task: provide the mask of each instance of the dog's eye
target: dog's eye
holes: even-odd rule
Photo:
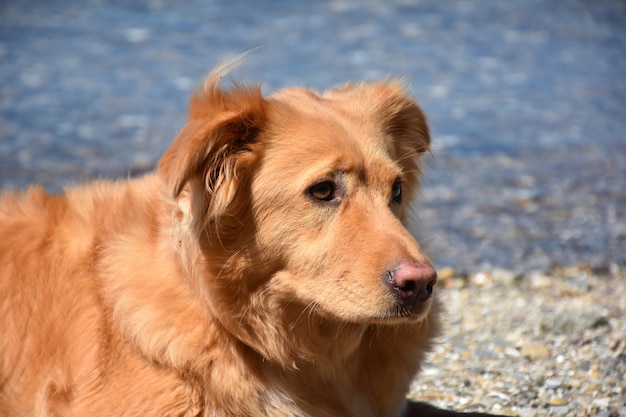
[[[310,187],[308,191],[311,196],[315,199],[320,201],[329,202],[335,199],[336,195],[336,185],[331,181],[324,181]]]
[[[400,204],[402,201],[402,186],[401,182],[398,180],[393,183],[391,192],[392,202],[394,204]]]

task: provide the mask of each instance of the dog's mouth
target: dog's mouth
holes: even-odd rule
[[[427,317],[430,311],[432,304],[432,295],[427,298],[422,300],[416,298],[415,302],[408,304],[404,301],[399,302],[396,300],[393,307],[386,313],[381,315],[381,317],[375,320],[378,323],[385,324],[383,323],[392,324],[400,322],[419,322]]]
[[[396,309],[396,316],[400,318],[406,318],[416,320],[420,319],[427,315],[430,310],[431,304],[432,304],[430,295],[427,299],[421,300],[417,300],[415,303],[408,307],[402,302]]]
[[[417,293],[408,299],[399,297],[392,294],[383,305],[372,309],[369,313],[359,314],[349,318],[341,318],[319,306],[317,311],[320,315],[337,320],[353,323],[368,324],[393,325],[404,323],[417,323],[427,318],[431,310],[433,302],[434,289],[425,290],[428,294],[421,294]]]
[[[351,324],[368,325],[372,324],[379,325],[394,325],[412,323],[418,323],[426,319],[430,312],[432,304],[431,299],[412,307],[408,307],[401,305],[395,305],[389,308],[382,310],[373,310],[372,314],[362,315],[361,314],[351,317],[342,317],[319,306],[315,310],[317,315],[328,320],[342,322]]]

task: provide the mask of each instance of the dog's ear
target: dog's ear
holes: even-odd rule
[[[405,174],[403,181],[405,185],[404,190],[406,201],[411,201],[414,194],[419,185],[419,178],[422,172],[421,170],[420,157],[430,150],[430,135],[426,117],[416,101],[408,95],[401,81],[392,81],[378,84],[375,88],[374,93],[378,102],[377,113],[382,119],[381,121],[383,130],[392,140],[392,152],[395,160]]]
[[[430,144],[430,135],[428,126],[425,115],[415,100],[406,94],[405,90],[400,81],[394,81],[379,85],[377,92],[380,100],[379,110],[383,118],[383,130],[394,139],[401,152],[398,156],[402,158],[407,155],[411,154],[416,157],[420,156],[429,150]]]
[[[235,84],[230,90],[221,89],[221,80],[226,70],[219,66],[191,96],[188,122],[159,162],[158,171],[166,183],[173,197],[178,197],[187,183],[194,179],[202,180],[208,200],[210,215],[219,216],[232,201],[236,191],[238,175],[255,157],[254,149],[259,135],[265,124],[267,103],[262,96],[260,86],[248,87]]]

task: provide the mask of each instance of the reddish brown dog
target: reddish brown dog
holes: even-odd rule
[[[219,85],[229,66],[225,64],[216,69],[191,97],[188,123],[161,159],[157,172],[131,181],[93,183],[66,191],[65,195],[47,195],[41,188],[5,193],[0,202],[0,416],[251,416],[380,417],[418,414],[428,408],[405,402],[405,395],[438,330],[435,270],[404,226],[406,211],[418,187],[419,157],[429,149],[429,133],[423,113],[397,82],[357,83],[320,94],[294,87],[263,98],[259,87],[234,86],[226,90]]]

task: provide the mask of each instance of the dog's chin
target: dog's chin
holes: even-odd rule
[[[386,325],[417,324],[427,319],[432,309],[433,300],[432,298],[425,301],[417,303],[415,305],[408,307],[398,304],[394,304],[381,309],[373,309],[364,314],[362,312],[351,314],[344,312],[337,314],[321,308],[316,309],[316,313],[322,318],[339,322],[354,324],[360,324],[365,326],[372,325]]]
[[[416,324],[426,320],[431,310],[432,304],[432,298],[423,302],[418,303],[410,307],[400,306],[402,305],[395,306],[388,312],[372,320],[376,324],[388,325],[409,324]]]

